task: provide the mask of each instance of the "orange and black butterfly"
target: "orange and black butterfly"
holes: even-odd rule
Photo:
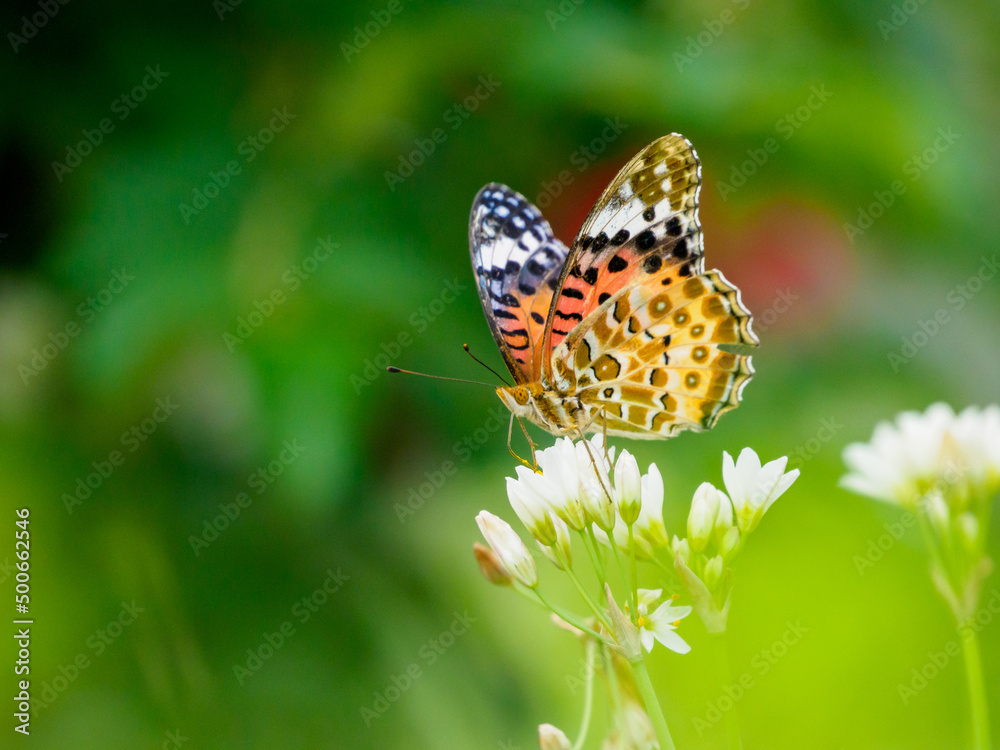
[[[666,439],[685,429],[709,430],[723,413],[737,406],[743,389],[753,374],[750,357],[723,345],[757,345],[750,314],[741,301],[739,291],[716,270],[704,271],[703,240],[698,216],[701,164],[690,142],[678,133],[661,137],[638,153],[617,175],[594,206],[569,249],[557,239],[537,208],[516,192],[501,184],[489,184],[476,195],[470,219],[470,250],[485,315],[515,385],[497,388],[497,393],[514,415],[525,418],[554,434],[580,436],[589,431],[642,439]]]

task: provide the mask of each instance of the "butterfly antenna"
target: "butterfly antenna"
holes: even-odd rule
[[[506,385],[509,387],[511,384],[491,367],[471,353],[470,349],[468,344],[463,344],[463,348],[467,354],[471,357],[478,363],[484,367],[492,373]]]
[[[487,386],[495,389],[495,385],[478,381],[449,377],[433,375],[406,370],[391,366],[385,369],[391,373],[400,373],[414,375],[429,378]]]

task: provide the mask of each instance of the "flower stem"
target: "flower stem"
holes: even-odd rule
[[[596,642],[592,641],[587,643],[586,652],[586,660],[587,668],[585,692],[585,700],[582,718],[580,727],[577,733],[577,738],[571,750],[580,750],[583,746],[588,732],[593,702],[593,690],[594,674],[596,670],[595,661],[595,656]]]
[[[613,632],[613,627],[604,610],[598,606],[588,594],[577,576],[571,569],[567,569],[566,572],[581,596],[601,623],[609,632]]]
[[[602,588],[604,584],[608,583],[603,556],[600,545],[593,530],[593,524],[587,526],[586,532],[581,532],[584,536],[585,544],[592,557],[592,561],[598,574]],[[586,543],[589,537],[589,544]]]
[[[725,635],[725,631],[711,635],[710,638],[713,642],[716,659],[717,672],[721,690],[733,684]],[[729,710],[724,712],[727,735],[727,743],[729,750],[741,750],[742,746],[740,736],[735,704]]]
[[[603,643],[610,645],[615,645],[611,641],[589,627],[576,615],[565,610],[552,603],[542,596],[540,592],[536,590],[530,590],[525,587],[514,588],[520,593],[533,602],[549,610],[574,627],[584,632]]]
[[[963,651],[969,695],[974,750],[990,750],[990,727],[977,634],[972,627],[960,626],[959,630],[962,640]]]
[[[640,658],[631,663],[636,680],[637,687],[645,705],[646,710],[653,726],[660,745],[661,750],[676,750],[664,716],[643,659]]]
[[[629,523],[627,527],[628,535],[631,580],[630,595],[632,604],[633,622],[637,622],[638,614],[637,564],[636,560],[633,531],[633,525]]]

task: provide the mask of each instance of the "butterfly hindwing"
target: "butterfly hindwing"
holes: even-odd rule
[[[683,136],[673,134],[658,139],[638,153],[619,173],[604,192],[590,213],[573,244],[560,287],[560,294],[552,312],[552,329],[549,351],[555,350],[563,338],[558,323],[560,319],[582,319],[603,302],[640,277],[658,274],[665,285],[703,272],[703,242],[697,210],[701,181],[701,166],[694,149]]]
[[[756,344],[750,325],[750,315],[740,301],[739,292],[717,271],[709,271],[665,287],[661,283],[670,271],[662,271],[606,301],[560,344],[553,356],[560,386],[575,393],[597,413],[592,429],[606,428],[609,433],[649,439],[668,437],[683,429],[705,430],[713,426],[721,414],[737,406],[742,389],[753,373],[750,357],[721,349],[722,344]]]
[[[507,366],[517,383],[535,381],[540,378],[542,362],[549,358],[543,348],[545,325],[556,285],[569,251],[554,235],[538,209],[518,193],[501,184],[491,183],[478,192],[473,204],[470,221],[470,249],[481,300],[489,325]]]

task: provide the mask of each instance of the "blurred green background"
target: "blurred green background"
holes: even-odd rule
[[[24,0],[0,9],[6,45],[0,52],[0,518],[0,599],[13,597],[14,507],[32,509],[32,692],[40,705],[27,743],[44,748],[532,748],[541,721],[575,731],[582,704],[580,647],[527,603],[481,579],[470,552],[481,507],[513,521],[502,479],[513,472],[501,404],[488,389],[385,374],[385,364],[478,380],[488,375],[462,353],[461,344],[499,365],[468,267],[467,224],[472,197],[485,182],[502,180],[538,203],[566,243],[610,177],[643,145],[673,130],[691,138],[703,162],[702,214],[708,261],[742,288],[763,340],[742,406],[711,432],[654,444],[616,441],[665,472],[667,529],[680,532],[694,487],[721,480],[721,453],[751,445],[766,459],[790,455],[803,476],[771,511],[740,560],[729,629],[733,672],[755,682],[736,704],[746,748],[953,748],[968,744],[963,666],[954,659],[905,705],[897,689],[954,637],[947,610],[932,589],[917,539],[907,535],[860,572],[858,562],[900,514],[837,489],[841,448],[899,410],[945,400],[957,407],[998,401],[998,224],[1000,24],[992,4],[920,2],[457,2],[324,2],[41,3]],[[721,723],[701,735],[695,724],[723,694],[699,623],[683,622],[690,655],[656,654],[651,667],[679,748],[723,746]],[[1000,623],[981,633],[993,717],[1000,717]],[[761,667],[790,623],[809,630],[764,671]],[[5,699],[14,693],[12,639],[0,649]],[[459,637],[442,637],[457,615],[473,620]],[[388,692],[394,699],[375,720],[362,714]],[[2,745],[16,745],[8,699]],[[399,696],[392,689],[414,665],[419,673]]]

